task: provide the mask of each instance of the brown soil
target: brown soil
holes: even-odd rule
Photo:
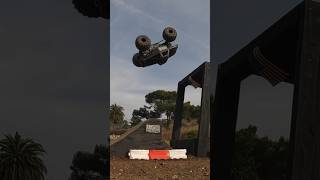
[[[119,130],[114,130],[110,132],[110,134],[119,135],[123,134],[129,129],[117,129]]]
[[[111,159],[110,164],[110,179],[127,180],[156,180],[175,179],[192,180],[196,179],[203,180],[210,180],[210,160],[207,158],[201,158],[189,157],[185,160],[132,160],[125,158],[115,158]]]

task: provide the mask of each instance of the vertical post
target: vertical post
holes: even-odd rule
[[[209,149],[209,135],[210,115],[210,90],[209,86],[210,80],[210,64],[206,63],[204,67],[203,77],[202,88],[201,107],[201,114],[199,124],[198,137],[197,152],[197,156],[202,156],[202,157],[206,156]]]
[[[211,150],[213,154],[212,164],[214,168],[213,177],[214,180],[231,179],[231,170],[232,164],[233,146],[234,142],[237,117],[239,98],[240,84],[241,80],[237,77],[237,73],[233,74],[224,74],[224,68],[220,66],[218,72],[217,83],[216,87],[214,105],[212,121],[212,126],[211,130],[213,134],[212,137],[213,149]]]
[[[293,79],[294,90],[292,108],[291,119],[290,128],[289,149],[287,167],[287,173],[286,178],[287,180],[291,180],[293,178],[291,178],[293,167],[293,161],[295,140],[295,132],[296,118],[298,107],[297,105],[298,101],[298,94],[299,86],[298,82],[299,76],[301,57],[302,42],[303,36],[304,24],[305,4],[306,3],[302,3],[302,6],[300,10],[299,27],[298,40],[297,44],[296,61],[294,72],[294,81]]]
[[[174,122],[172,134],[172,138],[171,141],[179,140],[180,138],[180,134],[181,126],[182,116],[184,100],[185,90],[185,86],[184,86],[179,83],[178,85],[177,94],[176,105],[175,109]]]
[[[295,105],[294,109],[295,121],[293,121],[293,130],[294,144],[291,177],[292,180],[298,180],[302,179],[309,180],[320,179],[320,0],[305,0],[305,11],[304,26],[302,50],[300,63],[298,73],[297,71],[298,78],[296,82],[297,86],[295,94]]]
[[[109,166],[109,162],[105,159],[101,160],[103,161],[103,179],[106,180],[108,179]],[[108,159],[110,158],[108,157],[107,157]]]

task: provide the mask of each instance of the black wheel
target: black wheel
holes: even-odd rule
[[[134,55],[132,59],[134,65],[138,67],[142,67],[143,64],[142,63],[140,59],[139,58],[139,53],[138,53],[134,54]]]
[[[166,42],[171,42],[175,40],[177,35],[177,33],[175,29],[171,27],[166,27],[163,32],[163,36],[164,40],[168,41]]]
[[[167,62],[168,58],[161,58],[158,60],[158,64],[161,65],[165,64]]]
[[[151,41],[148,36],[144,35],[141,35],[137,37],[135,41],[135,44],[138,50],[139,49],[141,51],[145,51],[149,49],[151,45]]]

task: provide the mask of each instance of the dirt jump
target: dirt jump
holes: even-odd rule
[[[199,158],[188,155],[188,159],[170,160],[135,160],[129,159],[128,155],[129,149],[171,149],[170,145],[164,142],[162,138],[162,127],[159,133],[153,133],[147,132],[147,125],[162,125],[161,120],[155,119],[149,119],[128,130],[119,137],[110,141],[110,179],[130,179],[134,180],[147,179],[188,179],[192,180],[195,179],[210,179],[210,158]]]
[[[162,141],[161,130],[161,128],[159,133],[150,133],[146,132],[146,126],[149,125],[158,125],[161,127],[161,121],[157,119],[150,119],[140,123],[123,134],[118,138],[117,139],[110,142],[110,156],[112,157],[116,156],[117,157],[128,157],[128,153],[130,149],[147,149],[145,150],[152,149],[170,149],[170,146]]]

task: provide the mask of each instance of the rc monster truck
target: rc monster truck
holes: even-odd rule
[[[174,28],[170,27],[166,27],[163,31],[162,35],[164,40],[161,40],[161,41],[151,45],[151,41],[148,36],[144,35],[141,35],[136,38],[135,43],[136,46],[139,51],[138,53],[135,53],[132,60],[134,65],[138,67],[144,67],[149,66],[154,64],[158,64],[161,65],[167,62],[168,59],[175,54],[178,47],[177,43],[176,45],[171,44],[176,38],[177,34],[176,30]]]

